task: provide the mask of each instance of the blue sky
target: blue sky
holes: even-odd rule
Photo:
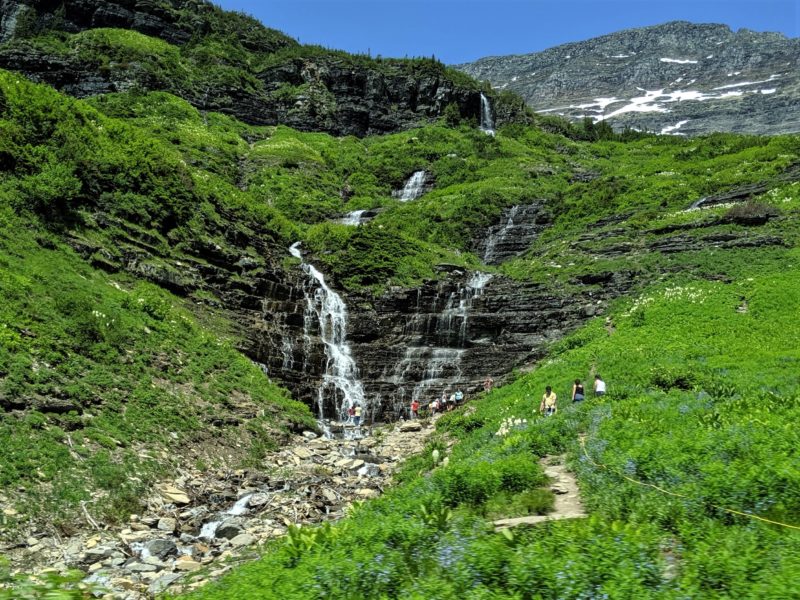
[[[243,11],[256,17],[266,25],[280,30],[302,42],[355,52],[365,52],[386,57],[434,56],[449,64],[471,61],[484,56],[529,53],[572,41],[578,41],[627,28],[658,24],[672,20],[686,20],[699,23],[725,23],[735,30],[743,27],[759,31],[779,31],[790,37],[800,37],[800,0],[407,0],[212,0],[225,9]]]

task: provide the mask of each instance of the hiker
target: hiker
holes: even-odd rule
[[[418,418],[418,413],[420,405],[419,401],[415,399],[416,400],[412,400],[410,408],[411,412],[411,416],[413,420],[414,419]]]
[[[439,408],[439,401],[435,398],[430,404],[431,415],[435,415],[438,412]]]
[[[595,375],[594,388],[594,392],[595,396],[599,397],[605,395],[606,391],[606,384],[599,374]]]
[[[584,387],[581,383],[580,379],[575,379],[574,384],[572,390],[572,403],[584,401],[585,397]]]
[[[458,389],[455,393],[455,401],[456,405],[460,405],[463,401],[464,397],[463,391],[459,390]]]
[[[552,390],[552,386],[546,386],[545,394],[543,395],[539,410],[546,416],[550,416],[557,413],[557,395]]]
[[[483,384],[484,391],[489,393],[492,389],[494,381],[493,380],[491,376],[492,375],[488,375]]]
[[[348,419],[346,419],[350,422],[352,422],[354,418],[355,412],[354,406],[352,404],[347,410]]]
[[[358,403],[353,407],[354,412],[353,421],[355,426],[359,428],[360,424],[362,413],[362,408],[360,403]]]

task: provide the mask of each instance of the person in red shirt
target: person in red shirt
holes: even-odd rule
[[[420,405],[418,400],[414,399],[411,403],[411,415],[414,419],[418,418],[418,414],[419,408]]]

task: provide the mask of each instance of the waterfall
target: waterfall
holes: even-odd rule
[[[326,284],[323,274],[311,265],[303,261],[299,241],[289,248],[291,255],[301,260],[301,267],[308,277],[312,288],[307,290],[305,295],[307,303],[304,320],[304,335],[306,340],[310,340],[310,331],[314,322],[318,323],[320,337],[324,345],[325,354],[327,359],[322,381],[318,389],[318,409],[320,419],[324,418],[324,410],[326,393],[331,394],[335,409],[335,417],[340,419],[350,406],[361,403],[365,414],[367,409],[363,387],[358,377],[358,371],[346,339],[347,312],[346,306],[341,297]]]
[[[480,129],[489,135],[495,136],[494,121],[492,114],[490,102],[483,92],[480,94],[481,106],[481,112]]]
[[[346,216],[341,219],[340,223],[347,225],[355,226],[360,225],[362,221],[362,217],[366,210],[357,210],[347,214]]]
[[[517,205],[511,208],[508,215],[506,223],[497,231],[492,230],[487,238],[485,250],[483,254],[483,262],[489,264],[495,260],[496,250],[497,245],[503,242],[515,225],[514,220],[521,206]]]
[[[402,190],[393,192],[393,196],[404,202],[417,199],[424,193],[424,187],[427,177],[425,170],[420,170],[414,172],[406,182]]]
[[[405,325],[404,334],[416,337],[406,349],[403,357],[396,364],[388,378],[396,387],[396,400],[405,405],[410,400],[426,400],[425,395],[436,387],[437,397],[443,388],[456,385],[462,380],[461,359],[466,351],[468,319],[475,300],[481,296],[492,275],[486,273],[476,272],[462,285],[449,295],[443,309],[432,318],[422,315],[416,315]],[[425,343],[425,337],[432,334],[440,345],[434,346]],[[432,302],[435,311],[439,297],[438,293]],[[407,385],[413,385],[408,399]]]

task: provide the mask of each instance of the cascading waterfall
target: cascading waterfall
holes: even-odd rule
[[[345,225],[357,226],[361,224],[363,215],[367,210],[357,210],[349,213],[344,217],[342,218],[340,222]]]
[[[427,177],[426,171],[422,170],[414,172],[406,182],[402,190],[392,193],[400,201],[405,202],[417,199],[424,193],[424,187]]]
[[[301,267],[309,278],[312,289],[305,290],[307,303],[304,320],[304,338],[310,341],[310,331],[314,323],[318,323],[320,337],[324,345],[325,354],[327,359],[322,381],[318,389],[318,409],[320,420],[325,417],[324,411],[326,394],[330,394],[335,410],[335,418],[342,418],[349,407],[359,404],[367,411],[363,387],[358,375],[358,371],[346,338],[347,312],[345,303],[339,295],[326,285],[323,274],[311,265],[304,261],[297,241],[289,250],[291,255],[301,260]]]
[[[496,259],[496,252],[497,245],[502,243],[506,238],[515,225],[514,220],[521,206],[517,205],[511,208],[508,215],[506,223],[497,231],[492,231],[487,238],[486,246],[483,255],[483,262],[489,264]]]
[[[480,94],[481,106],[481,116],[480,129],[489,135],[495,136],[494,121],[492,114],[490,102],[483,92]]]
[[[442,311],[430,319],[419,315],[409,321],[405,329],[405,333],[417,337],[417,345],[412,344],[406,348],[403,358],[397,362],[392,372],[387,374],[390,381],[396,385],[396,402],[403,405],[407,404],[409,400],[425,400],[424,396],[431,388],[446,387],[457,384],[463,378],[460,366],[462,357],[466,350],[468,319],[474,301],[481,296],[485,287],[492,278],[491,274],[475,272],[465,284],[449,295]],[[447,345],[436,347],[423,344],[424,335],[433,333]],[[410,379],[418,379],[409,393],[404,384]],[[418,377],[414,377],[415,365],[424,364],[424,368]],[[437,302],[436,297],[433,304],[435,310]]]

